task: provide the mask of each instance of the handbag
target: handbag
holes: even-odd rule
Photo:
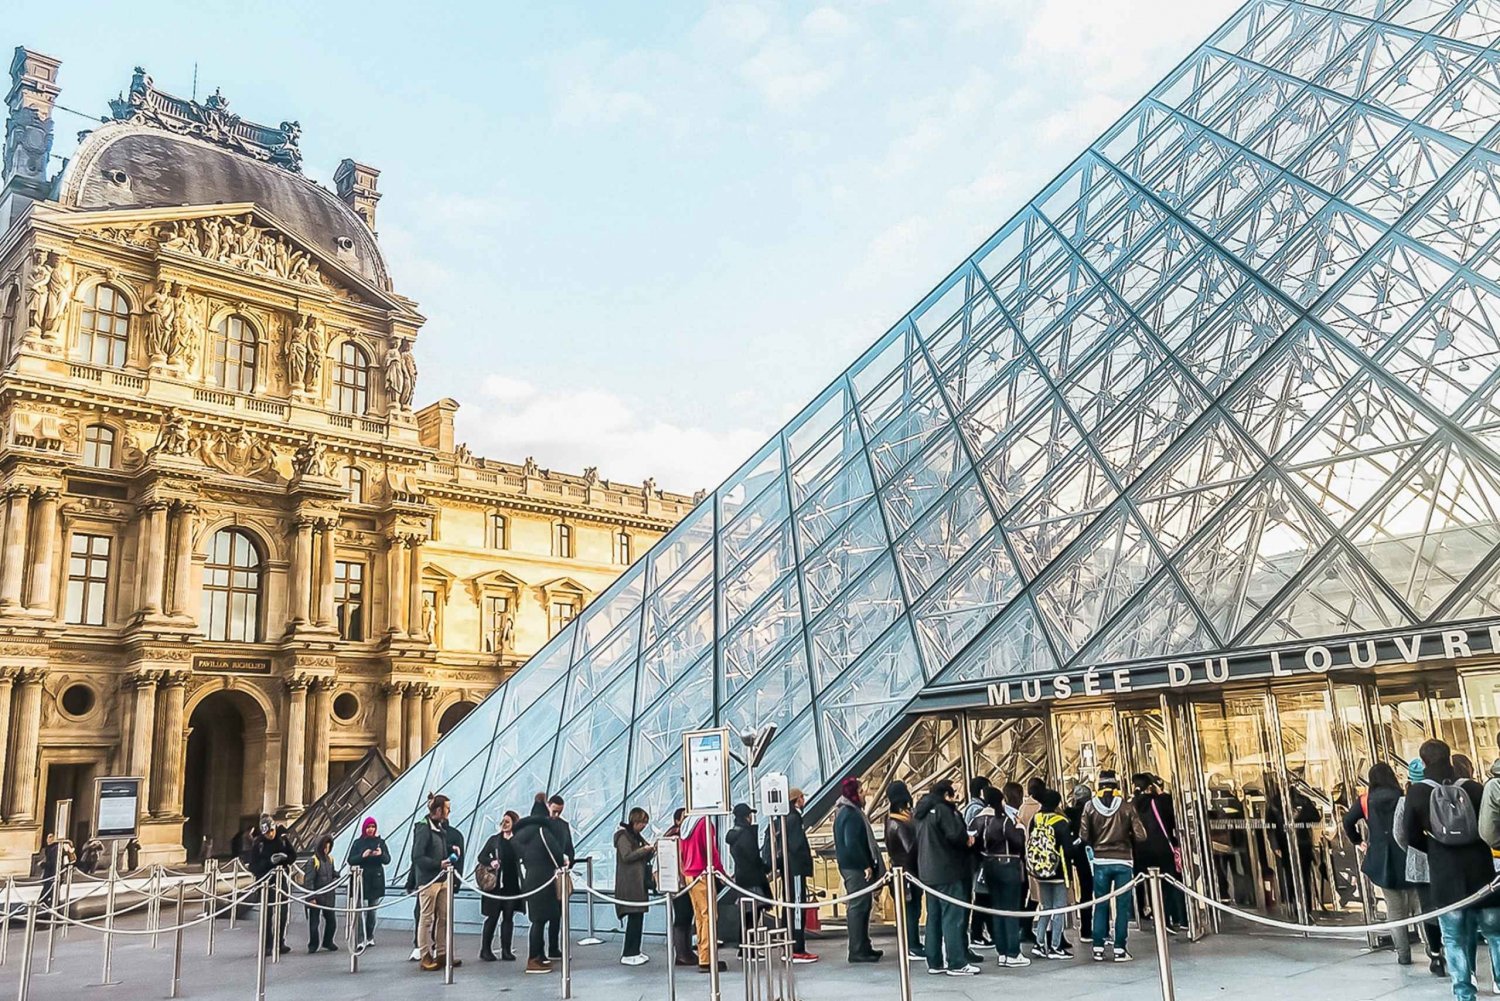
[[[1183,872],[1182,857],[1180,846],[1171,843],[1171,836],[1167,831],[1158,810],[1157,804],[1154,799],[1151,804],[1152,811],[1158,824],[1159,828],[1167,839],[1172,852],[1176,869],[1179,874]]]
[[[498,875],[495,869],[487,865],[478,865],[474,872],[475,882],[479,890],[485,893],[494,893],[498,883]]]

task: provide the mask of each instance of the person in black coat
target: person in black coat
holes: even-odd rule
[[[1489,846],[1476,835],[1469,843],[1451,844],[1434,837],[1431,804],[1436,785],[1457,785],[1471,801],[1477,819],[1484,790],[1477,782],[1456,777],[1447,744],[1437,739],[1422,743],[1418,754],[1424,766],[1424,781],[1408,787],[1403,818],[1407,843],[1411,849],[1427,853],[1430,877],[1428,904],[1433,908],[1448,907],[1484,889],[1496,876]],[[1456,999],[1473,999],[1476,995],[1473,983],[1473,962],[1481,913],[1497,904],[1494,893],[1470,906],[1439,916],[1447,968]]]
[[[917,860],[923,883],[953,899],[966,901],[969,891],[972,841],[957,808],[957,794],[952,781],[944,779],[937,782],[917,806],[914,816],[917,827]],[[925,943],[925,956],[929,972],[945,970],[971,972],[966,936],[967,917],[965,908],[928,893]]]
[[[768,824],[767,832],[762,849],[762,860],[770,872],[772,859],[771,840],[776,839],[775,855],[789,899],[800,903],[809,900],[809,881],[813,874],[813,854],[806,832],[803,812],[806,802],[805,793],[799,788],[792,787],[788,794],[788,814],[783,818],[772,818]],[[808,963],[816,961],[818,957],[808,952],[806,946],[807,909],[798,909],[790,913],[793,942],[793,962]],[[784,840],[782,836],[783,825],[785,829]]]
[[[384,896],[386,888],[385,868],[392,860],[387,842],[378,835],[378,826],[374,817],[366,817],[361,828],[361,836],[352,842],[346,860],[348,865],[360,867],[361,872],[362,906],[369,909],[363,912],[363,939],[360,946],[373,945],[377,912],[374,908]]]
[[[1182,878],[1176,852],[1179,842],[1174,806],[1171,795],[1163,790],[1161,778],[1148,773],[1139,773],[1132,778],[1135,793],[1132,804],[1147,834],[1146,840],[1134,846],[1134,872],[1143,874],[1154,868],[1177,879]],[[1186,903],[1181,891],[1171,884],[1165,884],[1162,889],[1166,924],[1173,929],[1184,929],[1187,923]],[[1143,918],[1149,915],[1149,906],[1142,909]],[[1139,899],[1149,902],[1149,892]]]
[[[1074,882],[1075,902],[1081,903],[1093,900],[1093,882],[1092,865],[1088,847],[1075,837],[1066,848],[1068,866]],[[1069,805],[1062,811],[1072,832],[1078,832],[1084,808],[1093,796],[1093,789],[1084,782],[1078,782],[1072,788]],[[1080,939],[1090,939],[1092,935],[1092,906],[1078,912]]]
[[[983,874],[992,907],[999,910],[1020,911],[1025,892],[1024,861],[1026,834],[1006,809],[1002,789],[991,785],[982,792],[985,805],[972,823],[977,833],[975,849],[979,852]],[[985,915],[991,925],[991,935],[997,951],[997,961],[1002,966],[1019,968],[1030,964],[1021,952],[1019,918]]]
[[[1361,869],[1374,885],[1379,888],[1385,901],[1388,920],[1399,920],[1420,913],[1421,908],[1415,886],[1406,879],[1407,853],[1395,840],[1394,815],[1402,797],[1402,790],[1391,766],[1381,761],[1370,768],[1367,793],[1358,798],[1345,814],[1342,825],[1347,838],[1363,855]],[[1409,929],[1405,925],[1391,930],[1399,966],[1412,963]]]
[[[497,832],[489,837],[477,858],[476,867],[492,869],[496,878],[493,896],[481,897],[481,912],[484,917],[479,958],[485,961],[513,961],[515,957],[512,949],[515,912],[518,906],[517,902],[498,900],[495,896],[518,896],[521,891],[520,862],[513,843],[514,827],[520,818],[514,811],[506,811],[502,818]],[[493,951],[494,936],[498,925],[500,933],[501,953],[498,958]]]
[[[892,869],[902,867],[908,875],[920,877],[917,867],[916,850],[917,831],[912,816],[914,802],[907,783],[897,780],[889,783],[887,789],[888,812],[884,827],[885,845]],[[893,902],[905,909],[908,949],[914,955],[924,954],[920,935],[921,891],[908,879],[906,887],[906,900]],[[897,891],[892,885],[893,898]]]
[[[759,839],[758,826],[754,821],[754,812],[748,804],[741,802],[733,807],[734,824],[725,835],[733,865],[733,879],[738,886],[764,896],[770,897],[770,882],[768,869],[761,856],[758,846]]]
[[[558,870],[571,866],[573,848],[568,824],[552,816],[546,802],[537,801],[528,817],[515,822],[512,841],[521,867],[521,893],[529,893],[549,882]],[[550,974],[552,967],[548,946],[552,957],[559,957],[558,924],[561,914],[561,903],[556,887],[551,887],[526,898],[526,912],[530,920],[529,951],[526,973]]]
[[[251,847],[248,868],[257,881],[289,869],[295,863],[296,851],[292,841],[285,831],[279,828],[269,814],[262,814],[259,825],[259,833]],[[284,940],[288,915],[285,897],[280,878],[272,878],[266,896],[269,912],[263,949],[268,956],[274,947],[284,954],[291,950]]]

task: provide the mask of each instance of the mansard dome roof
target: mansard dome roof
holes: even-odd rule
[[[108,122],[86,136],[68,168],[61,194],[63,204],[89,210],[97,210],[254,202],[293,229],[296,236],[312,244],[380,288],[390,288],[386,266],[373,234],[357,214],[334,194],[298,173],[190,137],[143,125]]]

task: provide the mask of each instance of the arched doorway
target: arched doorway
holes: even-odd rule
[[[449,706],[440,717],[437,728],[439,736],[445,735],[476,707],[476,703],[465,700],[461,700]]]
[[[237,833],[246,829],[261,812],[265,783],[265,715],[258,704],[244,692],[222,691],[207,695],[191,712],[185,760],[183,814],[183,843],[189,859],[230,856],[237,845]]]

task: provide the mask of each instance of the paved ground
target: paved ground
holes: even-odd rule
[[[1383,997],[1435,1001],[1452,997],[1446,985],[1419,966],[1398,968],[1389,952],[1367,954],[1359,942],[1234,935],[1215,936],[1195,944],[1171,943],[1178,998],[1188,1001],[1213,998],[1225,1001],[1358,1001]],[[307,955],[304,924],[299,914],[293,917],[288,937],[296,950],[268,969],[268,1000],[352,1001],[365,998],[398,1001],[415,995],[463,1001],[506,995],[543,1000],[559,997],[560,977],[524,976],[516,963],[479,963],[475,937],[460,936],[457,952],[465,961],[452,987],[444,987],[441,973],[424,973],[408,960],[410,931],[392,931],[362,957],[358,975],[348,973],[348,953]],[[1025,970],[996,970],[992,958],[980,976],[966,979],[926,976],[920,963],[913,967],[914,998],[992,1000],[1017,991],[1049,1001],[1087,998],[1091,1001],[1159,1001],[1161,996],[1150,937],[1138,937],[1133,945],[1138,959],[1129,965],[1097,965],[1083,958],[1070,963],[1037,963]],[[205,957],[206,931],[201,925],[186,932],[180,997],[229,1001],[254,1001],[254,923],[242,923],[232,932],[222,920],[217,927],[215,957]],[[667,996],[660,940],[647,940],[654,961],[639,969],[618,966],[618,937],[606,933],[604,945],[575,948],[573,995],[579,1001],[659,1001]],[[887,960],[878,965],[852,967],[840,961],[841,941],[820,942],[824,962],[798,968],[799,997],[807,1001],[841,1001],[857,994],[865,1001],[897,1001],[900,990],[890,942],[876,941],[887,948]],[[56,946],[54,972],[45,975],[46,933],[38,932],[30,1001],[78,1001],[98,995],[102,953],[100,938],[91,931],[76,929]],[[153,952],[149,937],[117,936],[113,956],[116,998],[146,999],[166,997],[172,968],[172,935],[164,935]],[[13,930],[7,961],[0,969],[0,998],[19,986],[22,933]],[[679,971],[678,997],[705,1000],[708,978],[690,969]],[[744,998],[744,982],[737,962],[722,981],[725,1001]],[[141,921],[128,918],[121,927],[141,928]]]

